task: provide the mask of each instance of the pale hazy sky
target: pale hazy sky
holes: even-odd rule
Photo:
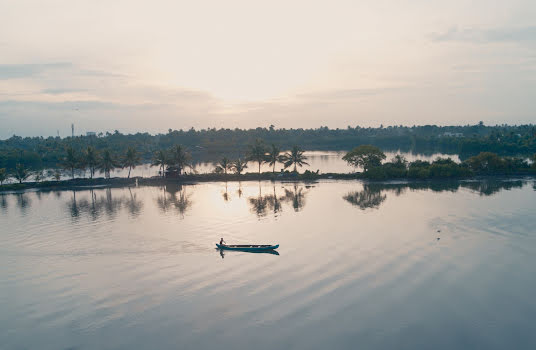
[[[148,131],[153,133],[169,129],[216,127],[255,127],[273,124],[277,127],[361,126],[430,124],[505,123],[536,123],[536,0],[504,0],[292,1],[227,1],[0,0],[0,138],[16,135],[55,135],[57,129],[63,137],[70,133],[70,124],[74,121],[77,133],[118,129],[123,132]]]

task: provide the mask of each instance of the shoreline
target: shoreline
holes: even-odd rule
[[[233,174],[209,174],[183,175],[179,177],[173,178],[152,177],[148,178],[139,177],[125,178],[96,178],[92,179],[84,178],[54,181],[30,182],[5,184],[0,186],[0,193],[4,192],[21,191],[32,189],[47,190],[67,190],[72,189],[120,187],[135,185],[156,186],[162,186],[170,184],[193,184],[205,182],[230,182],[253,181],[294,182],[312,182],[318,180],[361,180],[368,183],[381,183],[399,181],[406,183],[413,183],[476,180],[474,181],[517,179],[530,178],[536,178],[536,173],[521,173],[477,175],[473,176],[457,177],[441,177],[418,179],[420,178],[396,177],[378,180],[370,179],[365,176],[361,173],[331,173],[319,174],[313,173],[291,174],[285,174],[281,176],[280,174],[265,173],[259,174],[251,173],[239,175]]]

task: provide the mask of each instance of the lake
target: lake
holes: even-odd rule
[[[74,191],[30,191],[0,195],[0,344],[2,349],[312,349],[535,349],[536,281],[533,274],[536,261],[536,183],[531,179],[456,182],[368,183],[357,181],[323,181],[314,183],[230,182],[205,183],[183,186],[81,189]],[[215,250],[221,236],[229,243],[280,243],[279,255]]]

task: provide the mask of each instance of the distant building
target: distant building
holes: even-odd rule
[[[86,136],[96,136],[96,132],[88,131],[90,132],[86,132]]]
[[[464,136],[463,133],[444,132],[441,136],[446,137],[462,137]]]

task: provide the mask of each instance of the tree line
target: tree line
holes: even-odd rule
[[[536,153],[531,157],[532,165],[526,158],[503,156],[490,152],[482,152],[465,160],[458,164],[450,158],[438,158],[431,162],[419,160],[409,162],[401,155],[397,155],[385,163],[386,155],[377,147],[370,145],[360,145],[346,154],[343,158],[349,165],[363,169],[363,177],[377,180],[399,178],[413,178],[418,179],[463,177],[480,175],[536,174]]]
[[[89,173],[90,180],[99,172],[109,179],[112,170],[128,168],[127,178],[130,178],[131,170],[143,163],[139,152],[130,146],[121,156],[108,149],[100,151],[90,146],[79,152],[69,145],[65,151],[63,156],[58,163],[56,169],[51,170],[46,174],[41,170],[33,170],[22,160],[16,163],[15,167],[10,173],[4,168],[0,168],[0,185],[9,178],[13,178],[21,183],[33,176],[36,183],[49,177],[59,181],[62,175],[61,170],[66,171],[73,180],[79,170],[85,174]],[[294,145],[290,151],[283,153],[280,147],[273,144],[269,146],[265,144],[263,140],[259,139],[249,146],[245,157],[232,160],[225,156],[219,160],[213,172],[226,174],[230,171],[240,175],[248,168],[248,163],[256,163],[260,175],[261,171],[261,165],[267,163],[272,167],[272,172],[275,173],[275,167],[277,163],[283,164],[285,169],[292,167],[296,173],[298,168],[308,164],[303,149]],[[187,168],[193,169],[191,153],[182,145],[175,145],[170,148],[156,151],[151,158],[151,165],[158,167],[160,176],[182,175]]]
[[[148,133],[124,134],[118,131],[97,135],[66,137],[25,137],[15,136],[0,141],[0,168],[15,169],[17,163],[23,163],[34,168],[52,167],[63,159],[66,147],[71,147],[78,152],[82,152],[90,146],[101,152],[107,149],[113,150],[119,154],[124,154],[128,148],[133,148],[139,153],[142,160],[148,162],[158,150],[169,149],[178,144],[189,149],[197,158],[204,157],[212,158],[232,154],[242,154],[258,139],[262,139],[268,144],[275,144],[284,149],[289,149],[296,144],[307,150],[349,150],[356,145],[365,144],[373,145],[387,151],[402,151],[429,154],[439,152],[447,154],[458,154],[464,159],[482,152],[492,152],[501,155],[524,155],[536,153],[536,126],[531,124],[518,126],[502,125],[489,126],[479,123],[474,125],[456,126],[438,126],[434,125],[414,126],[382,126],[375,128],[367,128],[359,126],[333,129],[323,127],[312,129],[287,129],[274,127],[249,129],[219,129],[213,128],[203,129],[175,130],[169,129],[167,133],[152,135]]]

